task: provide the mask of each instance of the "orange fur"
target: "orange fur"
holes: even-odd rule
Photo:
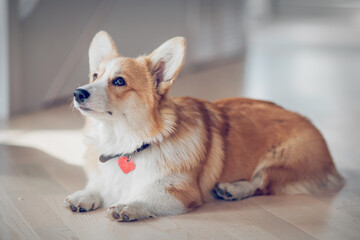
[[[335,168],[325,142],[319,132],[308,120],[297,114],[286,110],[270,102],[239,98],[227,99],[212,103],[186,97],[172,100],[166,98],[166,101],[174,101],[177,106],[182,106],[183,112],[178,113],[180,125],[192,124],[197,113],[202,115],[197,117],[203,121],[202,132],[204,136],[204,145],[208,145],[202,152],[199,148],[199,159],[194,159],[194,165],[192,171],[198,170],[197,176],[199,188],[205,202],[209,197],[209,192],[216,182],[231,182],[241,180],[250,180],[257,174],[261,174],[264,180],[259,192],[266,194],[287,193],[283,190],[291,183],[305,181],[315,185],[324,184],[327,180],[326,174],[333,174],[341,183],[342,179]],[[192,128],[180,127],[175,136],[181,138],[183,134]],[[213,144],[214,138],[218,138],[217,144]],[[311,185],[308,189],[311,193]],[[316,190],[322,186],[316,186]],[[171,173],[176,170],[170,169]],[[176,141],[173,146],[176,147]]]

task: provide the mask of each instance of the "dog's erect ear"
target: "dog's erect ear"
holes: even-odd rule
[[[118,53],[114,42],[111,37],[107,32],[103,31],[99,31],[94,37],[90,45],[89,52],[89,61],[90,71],[92,72],[96,71],[97,68],[99,64],[104,58],[113,57],[117,57]]]
[[[178,75],[183,65],[185,57],[186,42],[183,37],[176,37],[169,40],[164,43],[158,48],[153,51],[149,56],[150,66],[150,70],[152,74],[155,78],[156,89],[158,94],[162,95],[166,93],[171,86]]]

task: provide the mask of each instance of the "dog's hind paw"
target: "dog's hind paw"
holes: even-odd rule
[[[231,201],[237,200],[231,193],[226,190],[226,188],[222,188],[217,184],[213,190],[212,189],[212,193],[215,198],[224,200]]]
[[[217,183],[212,191],[214,197],[220,199],[229,201],[240,200],[248,197],[253,196],[257,188],[255,184],[251,182],[245,181],[236,181],[238,182],[226,183]]]

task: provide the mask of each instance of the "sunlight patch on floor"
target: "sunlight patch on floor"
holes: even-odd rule
[[[85,150],[85,146],[83,143],[82,130],[38,130],[34,131],[24,130],[0,130],[0,144],[19,146],[34,148],[44,152],[69,164],[80,166],[82,166],[83,161],[83,157]]]

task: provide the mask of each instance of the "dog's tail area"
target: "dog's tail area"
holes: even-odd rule
[[[315,194],[327,192],[332,192],[339,191],[343,187],[345,183],[345,179],[339,174],[334,167],[331,171],[326,173],[321,176],[313,176],[294,182],[287,184],[278,190],[277,193],[285,194],[289,195],[296,194]]]

